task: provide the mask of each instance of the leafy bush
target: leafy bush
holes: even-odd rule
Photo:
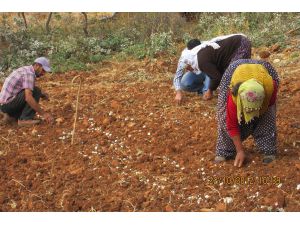
[[[89,61],[93,63],[101,62],[101,61],[105,59],[105,56],[101,54],[97,54],[93,55],[90,55],[89,57]]]
[[[89,37],[84,36],[81,22],[77,18],[77,23],[73,24],[72,13],[53,13],[53,19],[56,23],[51,26],[51,33],[47,35],[43,24],[37,20],[30,23],[26,30],[21,17],[15,16],[12,21],[6,14],[1,14],[0,35],[0,73],[7,72],[19,66],[31,64],[36,57],[43,56],[49,57],[52,63],[54,72],[61,71],[89,69],[89,63],[96,63],[108,58],[126,59],[130,57],[141,59],[148,57],[157,57],[163,55],[176,53],[176,48],[192,38],[198,38],[205,40],[221,35],[233,33],[245,33],[252,40],[253,46],[270,45],[277,43],[283,46],[287,43],[287,31],[292,30],[300,26],[300,18],[299,13],[199,13],[199,19],[197,23],[188,23],[177,13],[118,13],[119,17],[107,22],[102,22],[95,18],[89,20]],[[6,42],[5,47],[2,47],[1,42]]]
[[[175,49],[175,44],[172,39],[172,32],[170,31],[171,32],[167,32],[157,33],[151,34],[150,39],[150,45],[148,51],[148,55],[151,56],[155,56],[156,54],[165,53],[171,53],[171,54],[176,52]]]
[[[58,57],[50,58],[52,66],[53,73],[54,72],[66,72],[70,70],[85,70],[88,68],[86,64],[79,60],[75,58],[64,59],[57,56]]]
[[[100,47],[105,48],[103,49],[108,49],[112,51],[118,52],[122,50],[128,46],[130,45],[130,40],[126,37],[122,36],[121,34],[117,33],[118,34],[108,36],[105,40],[100,41]]]
[[[299,22],[299,15],[295,16],[295,14],[291,13],[220,13],[203,13],[200,18],[197,26],[196,33],[203,39],[210,39],[216,36],[233,33],[245,33],[252,41],[253,46],[257,47],[262,45],[267,46],[277,43],[284,45],[287,39],[286,32],[297,27]]]
[[[145,45],[145,44],[138,43],[138,44],[133,45],[129,46],[128,47],[124,49],[124,52],[128,55],[132,55],[134,58],[141,59],[145,58],[147,55],[147,51]]]

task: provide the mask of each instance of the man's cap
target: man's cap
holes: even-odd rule
[[[43,69],[47,72],[50,72],[51,70],[50,63],[48,59],[44,57],[40,57],[36,59],[35,60],[34,62],[42,65]]]

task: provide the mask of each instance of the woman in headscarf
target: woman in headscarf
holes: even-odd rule
[[[270,63],[264,61],[251,59],[241,59],[231,63],[225,72],[220,83],[220,92],[218,98],[217,110],[218,130],[218,136],[216,150],[216,156],[215,161],[219,162],[235,158],[234,165],[240,167],[243,163],[245,159],[245,153],[242,146],[242,141],[246,139],[249,135],[252,135],[259,149],[264,154],[263,163],[269,163],[275,159],[276,151],[276,139],[277,135],[275,117],[276,119],[276,110],[275,105],[277,92],[279,84],[279,78],[275,70]]]

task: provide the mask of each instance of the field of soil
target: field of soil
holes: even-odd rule
[[[170,211],[300,211],[300,59],[299,55],[300,41],[295,38],[288,47],[277,49],[273,46],[269,60],[277,70],[281,79],[277,108],[278,142],[278,158],[268,165],[262,164],[262,158],[251,138],[244,143],[248,158],[243,168],[234,168],[232,160],[219,164],[214,163],[216,139],[216,93],[212,101],[203,101],[201,97],[192,93],[186,94],[184,103],[179,106],[175,105],[172,81],[177,64],[177,57],[153,60],[119,62],[103,62],[94,72],[71,72],[47,76],[38,81],[38,85],[50,95],[50,101],[41,101],[42,106],[54,115],[56,121],[52,126],[45,123],[34,127],[21,128],[16,125],[0,125],[0,211]],[[79,100],[78,117],[73,146],[71,142],[78,84],[72,85],[71,81],[75,75],[80,75],[83,79]],[[254,49],[254,58],[263,49]]]

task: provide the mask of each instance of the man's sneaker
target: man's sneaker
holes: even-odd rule
[[[276,156],[274,155],[265,155],[263,158],[263,163],[266,164],[270,163],[276,159]]]
[[[36,125],[40,123],[40,120],[18,120],[18,125],[21,126],[31,126]]]

